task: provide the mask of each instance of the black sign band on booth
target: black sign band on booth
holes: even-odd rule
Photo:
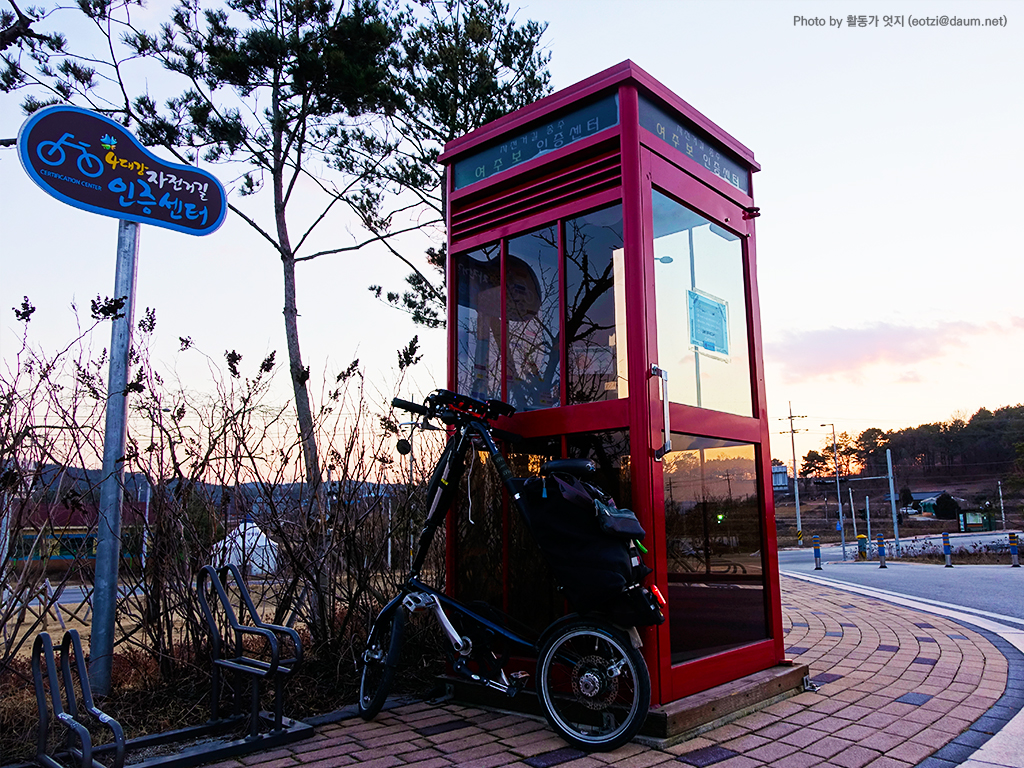
[[[639,95],[639,124],[665,142],[744,193],[750,195],[750,173],[741,163],[731,157],[724,148],[698,130],[691,127],[677,116],[673,115],[644,96]]]
[[[38,110],[23,125],[18,136],[18,151],[23,167],[35,183],[56,199],[83,210],[120,219],[162,227],[193,235],[209,235],[221,226],[227,213],[226,194],[221,184],[213,175],[192,166],[169,163],[155,156],[121,125],[100,114],[74,106],[58,105]]]
[[[454,189],[461,189],[560,148],[618,125],[619,120],[618,95],[612,95],[507,138],[503,142],[454,163]]]

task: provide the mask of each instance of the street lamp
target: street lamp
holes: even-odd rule
[[[841,535],[841,541],[843,553],[843,561],[847,559],[843,514],[839,475],[839,468],[837,446],[835,427],[834,423],[824,423],[820,426],[829,426],[832,428],[835,471],[838,510],[839,518],[839,528]]]

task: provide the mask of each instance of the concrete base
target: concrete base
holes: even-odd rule
[[[807,665],[779,665],[664,705],[652,706],[637,741],[660,748],[682,742],[801,692],[804,679],[810,673]],[[456,677],[445,677],[441,679],[446,686],[450,698],[459,702],[543,718],[543,712],[535,693],[530,690],[524,691],[512,698]]]

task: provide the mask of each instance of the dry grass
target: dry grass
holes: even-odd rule
[[[986,553],[973,553],[962,550],[957,550],[952,555],[952,564],[956,566],[981,564],[1010,566],[1010,556],[1006,554]],[[900,560],[911,560],[918,563],[926,564],[945,565],[944,555],[940,554],[928,554],[907,556],[905,553]]]
[[[1011,565],[1011,555],[1006,544],[985,545],[977,544],[967,547],[958,547],[954,544],[951,548],[951,561],[953,565]],[[920,544],[912,542],[902,547],[901,560],[911,560],[918,563],[927,564],[945,565],[945,556],[941,545],[929,544]]]

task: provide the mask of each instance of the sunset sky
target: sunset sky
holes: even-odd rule
[[[517,18],[547,21],[554,87],[559,89],[629,58],[751,149],[763,169],[754,178],[754,196],[763,213],[757,222],[758,267],[770,413],[778,433],[788,429],[788,401],[798,416],[797,452],[819,447],[831,430],[896,429],[1024,402],[1024,269],[1018,227],[1024,174],[1024,85],[1024,4],[1016,2],[901,0],[844,2],[533,0],[521,3]],[[204,239],[150,227],[142,228],[138,305],[157,309],[156,358],[185,377],[204,377],[206,361],[178,350],[178,336],[188,336],[214,359],[235,348],[254,366],[273,348],[284,358],[279,261],[240,221],[230,218],[220,231]],[[74,334],[73,300],[87,313],[90,298],[112,293],[116,221],[70,208],[45,195],[26,176],[13,149],[0,149],[0,340],[5,361],[17,350],[20,329],[11,310],[26,294],[39,309],[31,327],[35,341],[52,350]],[[401,394],[414,398],[444,381],[443,333],[419,330],[375,301],[366,289],[372,282],[395,288],[407,270],[382,252],[355,256],[326,257],[299,267],[300,331],[314,378],[334,375],[357,356],[366,364],[374,386],[389,394],[396,349],[419,332],[428,356]],[[0,138],[14,137],[23,119],[19,94],[0,97]],[[1006,18],[1005,27],[910,26],[910,18]],[[772,456],[791,461],[789,435],[773,435]],[[330,236],[345,243],[360,237],[356,229],[339,219]],[[840,19],[842,27],[800,25],[793,17]],[[169,4],[154,0],[140,18],[158,20]],[[427,243],[411,237],[401,247],[417,256]],[[847,28],[848,14],[867,15],[869,26]],[[257,197],[246,205],[266,217],[268,200]]]

